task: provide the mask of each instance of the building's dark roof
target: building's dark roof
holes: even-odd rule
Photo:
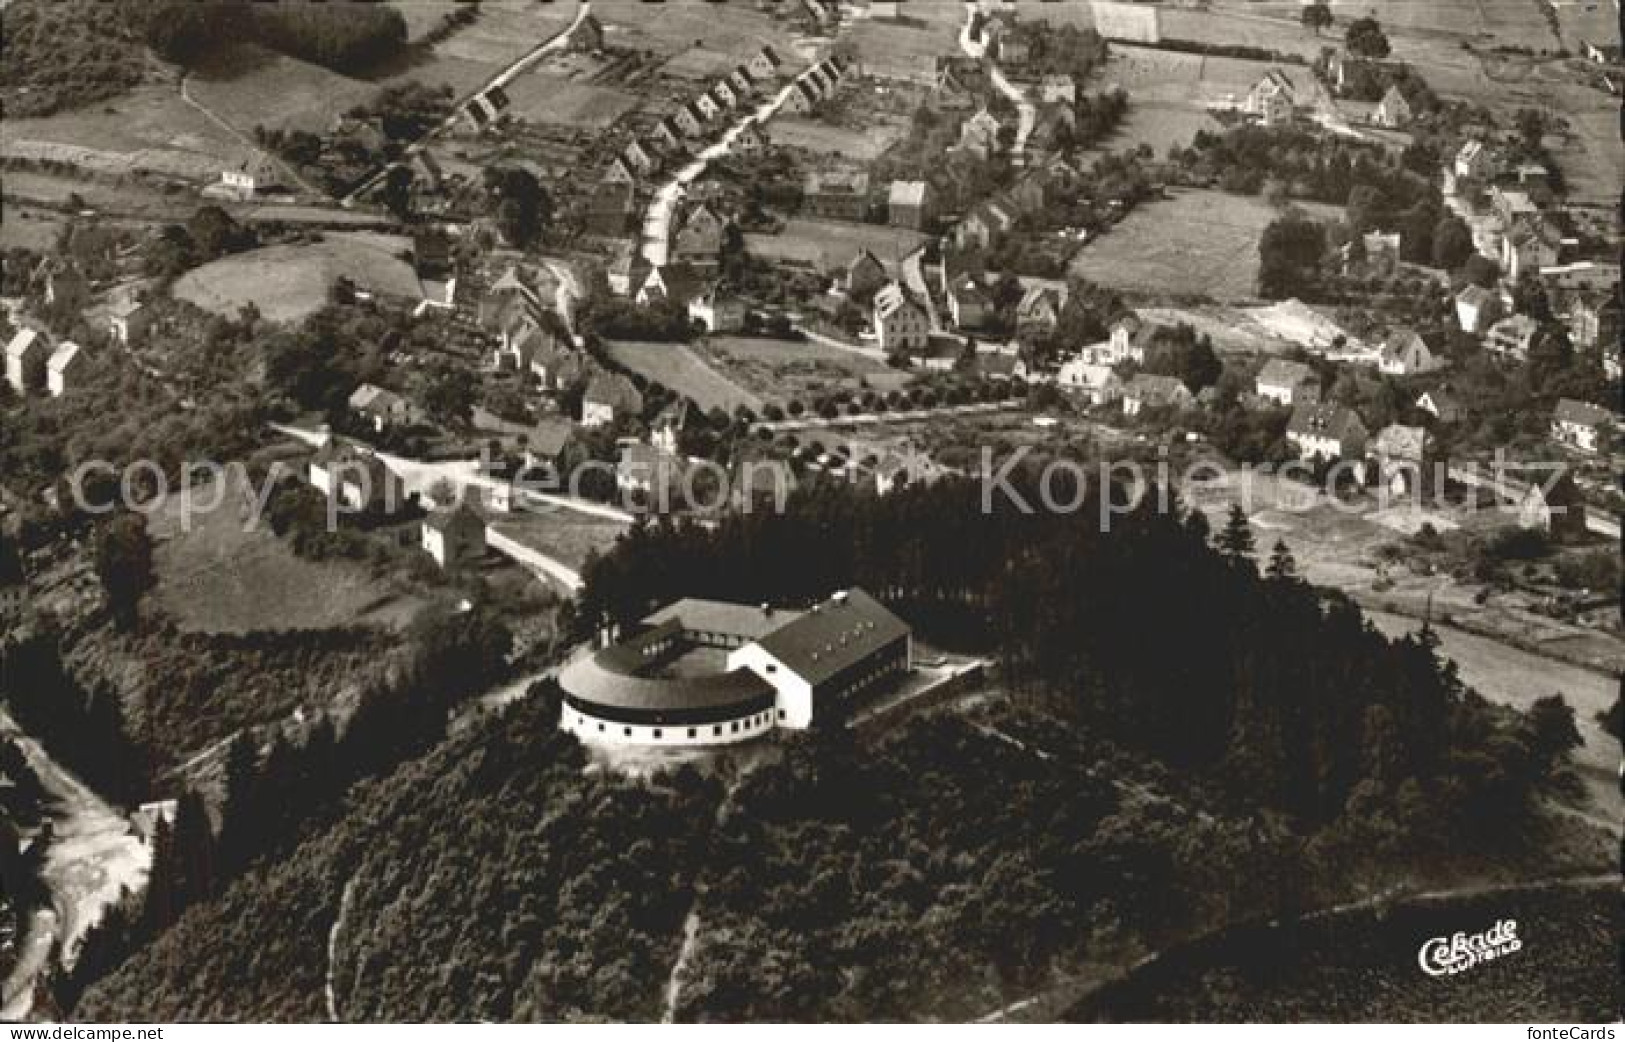
[[[527,435],[526,447],[532,452],[541,456],[557,456],[565,447],[574,433],[574,426],[568,419],[561,417],[548,417],[539,421]]]
[[[678,634],[680,628],[673,622],[633,639],[576,660],[563,670],[559,679],[563,689],[581,703],[610,710],[667,712],[690,710],[729,710],[775,696],[774,688],[755,673],[744,669],[698,677],[647,677],[636,674],[648,661],[641,650],[649,644]]]
[[[1569,423],[1582,426],[1600,426],[1608,424],[1612,418],[1607,410],[1591,403],[1569,398],[1561,398],[1555,407],[1553,417],[1554,421]]]
[[[882,648],[908,636],[909,627],[860,588],[837,595],[808,611],[795,621],[768,634],[756,643],[808,683],[816,685],[850,667]]]
[[[800,618],[801,612],[778,609],[765,610],[758,606],[695,598],[685,598],[657,611],[643,620],[646,625],[656,626],[675,621],[681,629],[726,634],[756,641],[771,632]]]
[[[1316,378],[1313,370],[1306,364],[1286,359],[1272,358],[1264,365],[1257,378],[1257,383],[1266,386],[1295,387],[1306,380]]]
[[[1301,404],[1294,410],[1287,431],[1303,436],[1347,438],[1354,436],[1364,436],[1366,430],[1359,416],[1351,409],[1335,403]]]

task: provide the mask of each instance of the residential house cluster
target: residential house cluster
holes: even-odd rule
[[[674,155],[686,150],[686,141],[702,136],[713,121],[743,104],[759,86],[777,78],[783,63],[771,46],[764,46],[748,62],[739,65],[687,99],[656,121],[651,130],[628,141],[611,161],[603,177],[605,181],[629,183],[656,173],[663,164],[662,157]]]

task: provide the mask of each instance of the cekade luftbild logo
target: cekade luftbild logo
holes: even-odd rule
[[[1458,932],[1448,937],[1435,937],[1428,940],[1421,946],[1418,956],[1419,965],[1424,972],[1435,977],[1457,974],[1494,959],[1504,957],[1521,950],[1522,944],[1517,935],[1517,924],[1515,920],[1505,919],[1496,922],[1489,930],[1474,934]]]

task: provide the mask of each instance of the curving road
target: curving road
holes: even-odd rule
[[[1012,157],[1018,164],[1025,155],[1028,140],[1036,123],[1036,109],[1021,89],[1008,79],[998,65],[988,57],[986,39],[972,39],[970,32],[974,19],[981,9],[978,3],[967,0],[965,6],[966,20],[960,31],[959,44],[961,49],[967,56],[981,61],[987,66],[992,84],[1015,105],[1018,111],[1018,123],[1017,134],[1011,150]]]

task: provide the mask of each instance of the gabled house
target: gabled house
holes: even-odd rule
[[[581,425],[590,428],[612,425],[624,418],[634,418],[641,414],[643,407],[642,395],[627,377],[622,374],[602,371],[592,378],[583,396]]]
[[[1306,404],[1314,404],[1320,402],[1321,388],[1320,379],[1309,366],[1304,363],[1272,357],[1262,368],[1255,381],[1255,394],[1262,399],[1267,399],[1278,405],[1295,407]]]
[[[559,477],[565,450],[574,436],[574,424],[563,416],[549,416],[541,418],[534,427],[524,435],[524,460],[526,468],[550,470],[555,478]]]
[[[420,413],[412,403],[398,394],[370,383],[366,383],[359,386],[348,399],[348,408],[380,433],[394,427],[410,426],[420,421]]]
[[[486,555],[486,524],[484,520],[465,500],[451,508],[431,511],[421,524],[421,546],[443,570],[477,562]]]
[[[1050,74],[1042,77],[1038,85],[1039,100],[1044,103],[1064,102],[1068,104],[1075,104],[1077,100],[1077,82],[1070,74]]]
[[[43,339],[36,330],[24,328],[15,333],[7,345],[5,353],[5,375],[7,383],[20,395],[45,387],[47,375],[49,351]]]
[[[1164,408],[1187,409],[1194,403],[1194,398],[1183,382],[1174,376],[1140,373],[1134,375],[1123,389],[1123,410],[1126,416],[1134,416],[1149,408]]]
[[[1448,424],[1457,422],[1464,414],[1459,400],[1454,393],[1442,387],[1422,392],[1415,404],[1418,409],[1434,417],[1439,423]]]
[[[803,213],[814,217],[852,221],[861,221],[866,217],[868,205],[869,177],[867,171],[855,168],[837,168],[811,172],[805,181],[802,207]]]
[[[985,250],[1002,238],[1014,226],[1014,218],[1005,207],[995,202],[986,202],[977,207],[954,228],[955,244],[962,250]]]
[[[743,65],[737,65],[733,71],[728,74],[728,81],[735,91],[738,97],[743,98],[749,95],[755,88],[749,70]]]
[[[602,51],[604,47],[604,32],[602,24],[595,15],[587,14],[570,34],[569,43],[570,49],[594,53]]]
[[[1485,335],[1484,346],[1491,353],[1507,358],[1520,361],[1526,359],[1534,342],[1540,331],[1540,324],[1529,315],[1519,314],[1498,320],[1489,327]]]
[[[1351,409],[1334,403],[1304,404],[1295,406],[1285,437],[1303,459],[1329,461],[1360,458],[1365,449],[1369,433],[1359,416]]]
[[[751,119],[742,124],[734,139],[734,150],[741,154],[757,154],[765,151],[771,147],[771,139],[763,123],[756,119]]]
[[[606,279],[611,293],[623,297],[630,296],[642,287],[651,270],[651,266],[635,243],[629,243],[618,251],[606,269]]]
[[[998,120],[986,107],[980,109],[965,121],[962,125],[957,147],[981,158],[985,159],[999,151],[999,137],[1001,126]]]
[[[691,105],[703,122],[708,122],[721,114],[722,108],[718,101],[708,93],[703,92],[694,96],[691,101]]]
[[[676,108],[669,117],[677,126],[681,134],[685,137],[692,137],[699,136],[702,132],[705,121],[701,114],[692,104],[684,103]]]
[[[621,444],[616,465],[616,484],[621,493],[635,493],[652,500],[655,505],[662,507],[670,505],[688,463],[681,457],[642,442],[629,441]]]
[[[1386,339],[1379,353],[1378,364],[1379,371],[1389,376],[1410,376],[1434,371],[1443,366],[1445,360],[1437,355],[1424,337],[1413,329],[1399,328],[1392,331]]]
[[[689,211],[673,241],[673,257],[680,262],[713,265],[718,262],[726,222],[708,204],[702,203]]]
[[[1571,342],[1577,348],[1594,349],[1604,345],[1618,345],[1621,332],[1621,304],[1618,291],[1582,291],[1561,292],[1554,304],[1554,311],[1564,322],[1568,330]]]
[[[717,284],[713,284],[690,300],[687,308],[690,319],[702,325],[707,332],[715,334],[734,333],[743,329],[747,310],[744,301],[738,297],[721,289]]]
[[[930,322],[925,309],[915,302],[899,283],[893,282],[881,288],[875,295],[873,324],[879,348],[889,354],[915,351],[925,347],[930,338]]]
[[[685,306],[699,292],[704,281],[700,272],[691,265],[678,263],[659,267],[652,267],[634,298],[639,305],[648,305],[655,302],[668,301]]]
[[[925,181],[892,181],[888,198],[888,223],[893,226],[907,228],[917,231],[926,230],[935,216],[932,208],[934,194],[929,183]]]
[[[630,183],[635,182],[637,175],[630,163],[623,156],[615,156],[607,166],[601,176],[603,181],[607,183]]]
[[[675,455],[680,453],[681,433],[687,422],[689,401],[684,399],[678,403],[666,407],[655,418],[650,425],[650,444],[660,451]]]
[[[753,78],[759,82],[777,77],[782,64],[781,60],[771,46],[765,46],[748,61],[748,68]]]
[[[1058,288],[1044,286],[1032,286],[1025,291],[1016,309],[1017,329],[1039,335],[1052,334],[1058,326],[1064,305],[1063,294]]]
[[[848,264],[842,282],[846,296],[860,299],[873,293],[886,284],[890,277],[885,265],[869,249],[861,249]]]
[[[1372,472],[1377,482],[1388,495],[1399,497],[1415,495],[1424,490],[1427,475],[1425,467],[1428,445],[1428,433],[1423,427],[1392,424],[1381,429],[1371,441],[1367,450],[1374,464]]]
[[[1548,483],[1544,475],[1538,475],[1530,484],[1518,506],[1519,523],[1522,528],[1548,532],[1553,538],[1562,540],[1583,538],[1587,529],[1585,500],[1569,471],[1565,471]]]
[[[1397,84],[1391,84],[1382,97],[1372,115],[1372,122],[1383,127],[1396,129],[1408,126],[1413,118],[1413,111],[1411,105]]]
[[[962,329],[976,328],[984,325],[992,309],[991,301],[976,278],[968,273],[951,280],[947,294],[949,308],[955,327]]]
[[[739,103],[740,95],[728,79],[724,78],[716,82],[709,91],[711,95],[722,109],[727,110],[734,108]]]
[[[1066,392],[1080,396],[1095,406],[1105,405],[1119,400],[1123,393],[1122,381],[1111,366],[1090,361],[1086,356],[1080,355],[1063,363],[1057,376],[1056,385]]]
[[[1284,71],[1278,68],[1273,68],[1250,89],[1243,106],[1245,112],[1256,117],[1268,127],[1292,122],[1296,100],[1296,90],[1291,80]]]
[[[110,300],[106,311],[110,335],[119,344],[128,346],[139,340],[147,325],[148,309],[130,293],[120,293]]]
[[[1502,239],[1501,270],[1508,281],[1515,282],[1526,274],[1537,274],[1544,268],[1555,266],[1559,260],[1562,237],[1546,222],[1537,217],[1519,219],[1511,223]]]
[[[656,162],[654,158],[636,138],[627,143],[620,154],[638,175],[646,175],[656,170]]]
[[[1597,452],[1602,445],[1604,434],[1613,428],[1615,417],[1605,409],[1591,403],[1568,398],[1561,398],[1554,409],[1551,427],[1552,437],[1559,442],[1587,452]]]
[[[1458,151],[1455,157],[1453,169],[1455,176],[1460,179],[1471,179],[1481,181],[1487,181],[1493,173],[1494,167],[1493,155],[1481,140],[1472,139],[1465,142]]]
[[[47,362],[47,392],[54,397],[60,396],[84,379],[91,360],[87,353],[80,345],[72,341],[62,341],[51,354]]]
[[[1455,307],[1459,327],[1465,332],[1476,335],[1482,334],[1501,314],[1501,303],[1497,293],[1475,284],[1469,284],[1455,295]]]
[[[661,118],[654,123],[651,137],[662,151],[667,152],[682,148],[684,136],[679,126],[674,118],[667,116]]]
[[[349,511],[381,515],[396,514],[407,505],[403,481],[376,456],[330,440],[315,453],[310,464],[309,475],[311,484],[330,499]]]
[[[803,113],[810,112],[817,104],[820,98],[816,87],[804,76],[795,81],[787,95],[782,107],[784,111],[792,113]]]
[[[1115,365],[1130,361],[1139,364],[1144,364],[1148,347],[1156,338],[1159,329],[1156,325],[1144,322],[1135,314],[1127,313],[1114,320],[1110,326],[1106,352],[1109,364]]]

